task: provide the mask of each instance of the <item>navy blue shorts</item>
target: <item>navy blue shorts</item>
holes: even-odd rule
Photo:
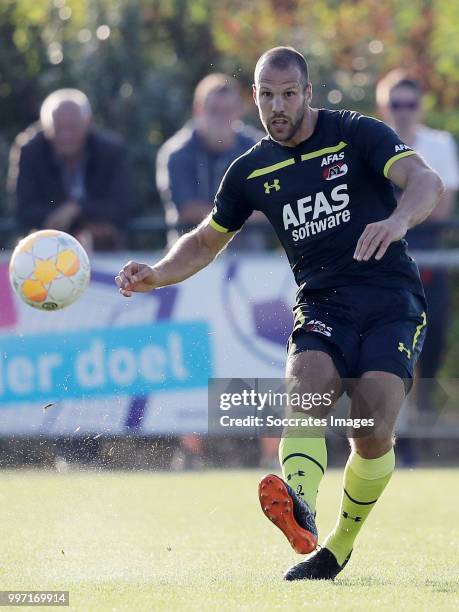
[[[322,350],[331,356],[341,378],[357,378],[367,371],[382,371],[392,373],[403,379],[412,379],[415,365],[422,348],[426,332],[427,320],[427,306],[424,298],[404,289],[357,285],[309,292],[299,291],[294,309],[294,327],[287,346],[290,355],[307,350]]]

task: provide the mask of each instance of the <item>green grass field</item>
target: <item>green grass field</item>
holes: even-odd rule
[[[350,564],[334,583],[283,583],[282,572],[301,557],[295,555],[280,532],[260,512],[256,492],[260,472],[217,471],[185,474],[72,472],[66,474],[26,471],[1,473],[1,515],[2,536],[0,589],[69,589],[72,610],[92,611],[211,610],[299,610],[304,608],[330,610],[458,610],[457,562],[459,557],[458,470],[399,470],[364,527]],[[318,527],[323,537],[334,523],[338,507],[341,472],[329,470],[323,482],[318,503]]]

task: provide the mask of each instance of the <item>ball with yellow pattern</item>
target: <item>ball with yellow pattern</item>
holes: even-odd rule
[[[31,234],[20,241],[13,252],[10,262],[9,271],[11,284],[19,297],[30,306],[47,311],[65,308],[77,300],[85,290],[90,280],[90,266],[87,254],[81,244],[72,236],[64,232],[53,230],[41,230]]]

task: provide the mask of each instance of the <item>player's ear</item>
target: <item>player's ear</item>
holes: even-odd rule
[[[256,85],[254,84],[252,84],[252,93],[254,101],[256,106],[258,106],[257,99],[257,92]]]
[[[306,84],[305,91],[305,99],[308,105],[311,103],[312,99],[312,84],[313,83],[309,82]]]

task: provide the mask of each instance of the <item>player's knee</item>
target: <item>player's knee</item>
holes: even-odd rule
[[[318,387],[323,386],[324,388],[334,384],[340,384],[340,377],[338,372],[330,355],[324,352],[315,350],[306,350],[298,353],[289,355],[286,368],[286,378],[296,379],[302,382],[303,386]]]
[[[303,351],[303,352],[289,356],[286,371],[287,384],[290,397],[297,396],[309,402],[307,412],[309,416],[318,417],[323,417],[327,415],[342,393],[342,385],[341,380],[332,360],[328,354],[318,351]],[[301,405],[305,405],[303,400]]]
[[[389,451],[394,445],[395,441],[393,436],[375,437],[370,437],[372,436],[350,439],[352,449],[362,457],[368,459],[374,459],[380,457]]]

